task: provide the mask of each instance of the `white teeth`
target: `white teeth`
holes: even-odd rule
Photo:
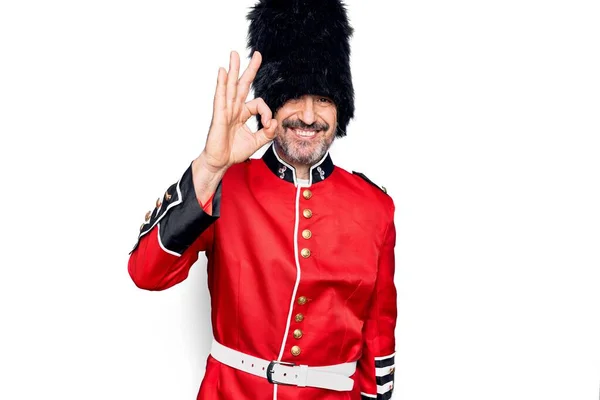
[[[306,131],[304,130],[294,129],[295,131],[299,136],[310,137],[314,136],[316,133],[316,131]]]

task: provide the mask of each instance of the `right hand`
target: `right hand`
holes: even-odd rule
[[[230,56],[229,73],[223,68],[219,68],[216,91],[214,98],[212,119],[205,147],[200,157],[205,168],[214,173],[222,172],[232,165],[246,160],[264,145],[275,138],[277,122],[273,117],[270,109],[262,98],[258,98],[245,102],[251,85],[261,64],[262,57],[258,50],[254,52],[247,68],[238,80],[240,65],[239,54],[233,50]],[[254,133],[245,124],[251,116],[261,114],[261,121],[263,128]]]

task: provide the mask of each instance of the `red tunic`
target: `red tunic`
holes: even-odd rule
[[[142,227],[139,240],[131,254],[128,267],[130,275],[138,287],[149,290],[164,290],[184,280],[201,250],[208,257],[208,284],[211,297],[213,335],[223,345],[266,360],[279,360],[314,366],[321,366],[357,361],[352,392],[340,392],[327,389],[270,384],[267,380],[222,364],[209,355],[197,399],[247,400],[344,399],[391,399],[394,378],[395,330],[397,313],[396,290],[394,283],[394,257],[395,235],[393,201],[385,192],[362,176],[350,173],[333,165],[329,154],[311,169],[308,187],[297,185],[293,168],[282,161],[271,146],[261,159],[252,159],[228,168],[212,201],[212,216],[202,209],[195,196],[190,167],[170,189]]]

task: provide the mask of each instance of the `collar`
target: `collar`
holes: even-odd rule
[[[262,157],[262,159],[270,170],[280,178],[297,186],[296,172],[294,167],[283,160],[277,153],[274,146],[274,143],[272,143]],[[334,166],[328,151],[322,158],[309,169],[309,186],[324,180],[332,174]]]

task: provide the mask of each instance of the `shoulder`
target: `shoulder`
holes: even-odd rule
[[[341,177],[363,195],[363,197],[371,201],[379,204],[384,208],[393,211],[394,209],[394,203],[392,198],[385,187],[377,184],[369,178],[363,173],[355,171],[348,171],[336,165],[336,169]]]
[[[352,174],[355,176],[360,178],[368,183],[373,186],[380,190],[385,194],[387,195],[387,189],[383,186],[378,185],[371,180],[363,173],[355,171],[352,171]]]

